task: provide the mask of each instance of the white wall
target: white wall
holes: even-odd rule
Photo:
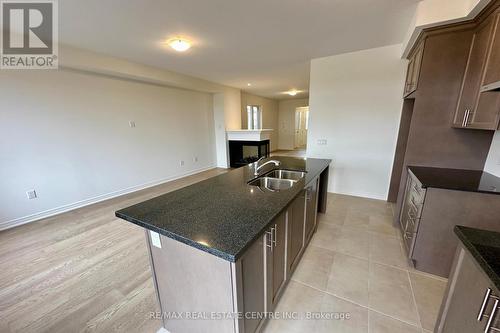
[[[77,206],[215,166],[213,95],[209,93],[178,89],[140,82],[66,70],[52,71],[2,71],[0,78],[0,137],[0,174],[2,178],[0,189],[0,229],[34,219]],[[25,191],[35,189],[39,197],[28,201]],[[136,128],[129,128],[130,119],[136,122]],[[180,160],[185,160],[185,165],[180,167]]]
[[[262,127],[265,129],[273,129],[270,140],[270,148],[272,152],[278,149],[278,105],[278,101],[271,99],[258,96],[246,93],[241,93],[241,129],[247,129],[247,116],[246,105],[260,105],[262,108]]]
[[[308,97],[304,99],[299,99],[279,100],[279,132],[278,130],[279,141],[278,148],[285,150],[294,150],[295,132],[295,111],[297,107],[304,107],[309,105]]]
[[[311,157],[324,157],[333,159],[330,178],[329,191],[344,194],[380,199],[386,199],[387,197],[401,111],[406,62],[400,59],[401,44],[316,59],[311,61],[310,92],[309,100],[310,108],[310,121],[308,135],[308,148],[307,155]],[[327,139],[327,145],[317,145],[318,139]]]
[[[215,131],[216,155],[217,167],[228,168],[229,166],[229,150],[226,130],[241,129],[241,114],[240,110],[241,100],[240,90],[234,89],[228,89],[221,93],[214,93],[214,121]]]
[[[135,63],[119,58],[101,54],[65,45],[60,45],[60,67],[76,70],[107,75],[114,77],[166,86],[216,94],[220,96],[214,99],[214,114],[215,139],[217,154],[217,166],[225,168],[229,166],[226,136],[226,130],[233,129],[240,129],[241,121],[241,110],[240,90],[205,80],[146,65]]]
[[[496,131],[494,135],[493,139],[487,159],[485,164],[484,171],[488,172],[495,175],[496,176],[500,177],[500,131]]]

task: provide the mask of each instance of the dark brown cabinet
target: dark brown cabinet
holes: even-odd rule
[[[287,266],[288,277],[292,273],[299,261],[300,255],[304,245],[305,200],[305,189],[292,203],[288,210],[288,230],[289,234],[288,236],[287,261]]]
[[[436,332],[441,333],[452,333],[461,332],[474,333],[493,332],[497,325],[495,315],[499,311],[493,312],[493,306],[498,293],[476,263],[472,256],[460,245],[456,254],[452,273],[451,273],[446,294],[441,307],[440,315],[438,319]],[[489,329],[487,329],[489,318],[493,313],[493,318],[489,325]]]
[[[416,47],[410,56],[407,71],[406,81],[405,82],[404,97],[407,97],[417,90],[418,86],[418,82],[420,73],[421,65],[424,49],[424,40],[422,40]]]
[[[318,190],[318,180],[312,182],[312,184],[306,187],[306,205],[307,205],[306,209],[305,230],[305,239],[307,243],[312,236],[316,227],[317,206]]]
[[[240,260],[241,266],[241,284],[242,306],[241,311],[244,313],[263,313],[266,311],[265,284],[265,274],[263,262],[264,262],[264,247],[265,237],[262,237],[251,246]],[[249,316],[244,316],[241,321],[244,331],[253,333],[259,330],[262,318],[253,317]]]
[[[286,279],[285,273],[286,271],[285,267],[286,249],[286,211],[276,218],[274,225],[266,233],[266,271],[267,269],[266,280],[267,296],[268,308],[273,308],[279,299],[279,296]]]
[[[493,50],[494,44],[497,39],[496,32],[498,29],[498,20],[499,16],[495,15],[488,18],[476,28],[471,45],[465,72],[463,79],[459,98],[453,122],[453,127],[474,129],[497,130],[500,114],[500,92],[495,90],[490,90],[486,89],[495,83],[498,78],[498,70],[500,58],[498,50]],[[497,49],[500,45],[496,45]]]
[[[438,188],[430,186],[423,187],[421,182],[409,168],[408,175],[400,213],[398,217],[403,242],[408,258],[417,270],[444,277],[449,276],[458,242],[452,231],[456,224],[500,232],[500,225],[497,220],[500,215],[500,195],[493,193],[484,193]]]
[[[494,25],[492,41],[489,55],[486,67],[484,80],[483,85],[481,90],[485,91],[493,89],[500,89],[500,12],[496,16]]]
[[[409,258],[412,258],[414,248],[419,224],[420,222],[425,196],[425,190],[417,178],[409,170],[406,187],[403,200],[403,205],[401,210],[399,219],[402,233],[403,242],[408,253]]]

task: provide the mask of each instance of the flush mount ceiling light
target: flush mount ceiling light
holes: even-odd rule
[[[173,38],[167,41],[167,44],[173,49],[178,52],[183,52],[188,50],[191,46],[191,42],[186,39],[178,37],[174,38]]]
[[[247,83],[247,86],[250,87],[251,85],[251,83]]]
[[[298,94],[296,93],[300,92],[296,90],[291,90],[289,91],[288,91],[285,93],[291,96],[294,96]]]

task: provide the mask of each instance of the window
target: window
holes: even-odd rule
[[[247,111],[248,129],[262,129],[262,117],[261,106],[253,105],[247,105]]]

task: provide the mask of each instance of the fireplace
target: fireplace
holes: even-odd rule
[[[229,144],[230,166],[236,168],[252,163],[256,161],[262,157],[269,157],[270,147],[270,140],[266,140],[256,141],[249,141],[229,140]]]

